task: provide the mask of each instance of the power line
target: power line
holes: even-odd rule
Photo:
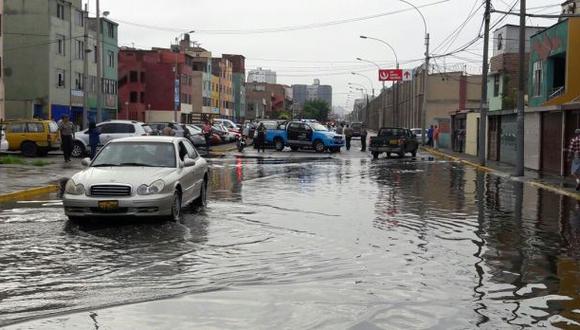
[[[303,25],[290,26],[271,28],[249,29],[244,30],[240,29],[222,30],[196,29],[196,33],[204,34],[223,35],[255,34],[270,33],[287,32],[312,29],[358,22],[394,15],[415,10],[414,8],[404,8],[404,9],[365,16],[318,23],[314,23]],[[115,21],[125,24],[148,29],[160,30],[170,32],[182,32],[190,29],[180,29],[157,26],[115,19]],[[440,0],[438,1],[418,6],[416,8],[425,8],[437,5],[451,1],[452,0]]]

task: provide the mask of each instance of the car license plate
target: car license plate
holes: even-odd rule
[[[118,208],[119,206],[119,205],[118,201],[99,201],[98,204],[99,209],[106,210],[113,210]]]
[[[392,145],[397,145],[399,144],[399,140],[391,140],[388,142]]]

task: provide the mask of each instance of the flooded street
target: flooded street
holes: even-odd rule
[[[467,328],[580,327],[580,203],[509,179],[480,173],[457,163],[427,159],[382,159],[374,161],[356,150],[328,160],[247,160],[228,158],[212,160],[210,203],[206,211],[188,211],[181,223],[155,222],[78,226],[67,221],[59,201],[54,196],[38,201],[5,204],[0,211],[0,326],[13,324],[11,328],[97,328],[106,329],[129,328],[218,328],[291,329],[303,328],[354,329]]]

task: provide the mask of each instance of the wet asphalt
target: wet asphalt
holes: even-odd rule
[[[547,327],[580,327],[580,203],[512,180],[481,173],[457,163],[435,160],[423,154],[416,158],[371,160],[369,156],[356,148],[333,159],[243,159],[232,157],[212,159],[210,203],[206,210],[188,210],[181,222],[132,221],[97,223],[79,226],[66,221],[59,199],[55,195],[0,205],[0,325],[11,329],[64,328],[76,329],[163,328],[180,329],[203,328],[292,329],[315,328],[338,329],[439,329]]]

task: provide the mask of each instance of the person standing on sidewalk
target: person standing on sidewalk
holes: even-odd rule
[[[437,149],[439,148],[439,142],[440,134],[440,130],[438,126],[436,126],[434,127],[433,138],[434,148]]]
[[[571,166],[571,173],[574,177],[576,181],[576,191],[580,191],[580,129],[575,129],[575,137],[571,139],[568,151],[569,153],[569,157],[572,163]]]
[[[267,130],[264,124],[265,123],[260,123],[257,129],[257,141],[256,145],[259,154],[260,150],[265,153],[265,138],[266,130]]]
[[[361,150],[362,152],[366,152],[367,143],[367,139],[368,133],[364,124],[361,127]]]
[[[90,153],[91,161],[95,158],[97,150],[97,148],[100,142],[100,134],[101,134],[100,130],[96,125],[94,121],[91,121],[89,124],[88,133],[89,137]]]
[[[344,132],[344,124],[340,124],[336,129],[336,133],[342,135]]]
[[[69,116],[66,114],[64,114],[58,124],[59,130],[61,136],[62,148],[65,162],[71,162],[71,157],[73,145],[75,127],[73,123],[69,121]]]
[[[434,129],[433,125],[431,125],[427,132],[427,139],[428,137],[427,146],[433,147],[433,139]]]
[[[349,151],[351,147],[351,142],[353,134],[353,132],[352,127],[351,129],[349,125],[346,125],[346,128],[344,128],[344,132],[346,143],[346,150]]]
[[[210,150],[212,133],[212,127],[209,121],[207,120],[206,120],[202,129],[202,133],[203,133],[205,139],[207,152],[211,151]]]

